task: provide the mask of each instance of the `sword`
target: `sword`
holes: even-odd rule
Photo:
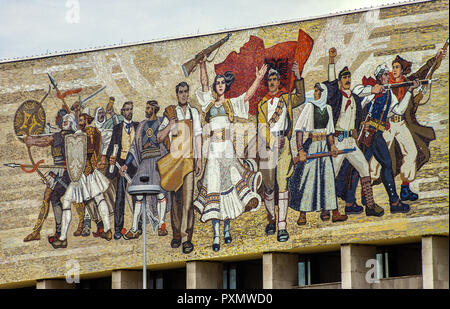
[[[125,172],[123,172],[124,174],[124,176],[128,183],[130,184],[132,180],[131,179],[129,175]],[[118,169],[120,170],[121,168],[120,164],[117,162],[115,164]]]
[[[51,73],[47,73],[48,76],[53,87],[53,89],[57,90],[57,84],[50,74]]]
[[[320,152],[312,154],[311,154],[306,157],[307,158],[307,162],[305,163],[308,163],[313,160],[319,158],[325,157],[332,156],[331,152]],[[355,151],[356,151],[356,147],[352,147],[354,148],[349,148],[341,150],[338,150],[338,155],[349,153]],[[296,163],[300,162],[300,159],[297,155],[297,157],[294,157],[293,160],[294,164],[298,164]]]
[[[81,95],[79,98],[79,102],[82,108],[86,107],[85,106],[85,102],[86,103],[102,91],[107,87],[105,86],[102,87],[84,99],[81,99]]]
[[[55,179],[55,181],[56,181],[62,185],[65,189],[67,189],[68,185],[61,180],[62,178],[63,177],[58,177],[57,175],[52,172],[49,172],[49,176]]]
[[[57,83],[56,82],[50,74],[51,73],[47,73],[48,76],[53,87],[53,90],[54,88],[59,96],[60,92],[57,86]],[[70,110],[64,99],[65,98],[61,98],[61,99],[63,103],[63,107],[68,111]]]

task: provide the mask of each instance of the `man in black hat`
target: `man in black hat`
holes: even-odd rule
[[[369,165],[362,151],[357,147],[356,140],[362,119],[362,108],[361,104],[362,98],[351,91],[351,73],[346,66],[340,71],[337,80],[335,75],[334,59],[337,54],[335,47],[329,50],[329,64],[328,77],[329,81],[325,83],[328,89],[328,102],[332,107],[335,130],[335,145],[339,150],[355,148],[355,151],[333,157],[333,165],[337,176],[342,164],[345,159],[354,167],[361,177],[361,186],[366,199],[366,216],[382,216],[385,210],[374,202],[370,176]],[[356,203],[355,194],[356,187],[345,190],[335,190],[348,193],[340,195],[346,202],[345,210],[346,214],[360,214],[364,209]],[[351,176],[347,174],[345,179],[339,178],[336,181],[336,187],[344,188],[349,182],[347,178]],[[375,88],[374,91],[379,90]]]

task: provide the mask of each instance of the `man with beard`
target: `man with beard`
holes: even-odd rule
[[[152,100],[147,102],[145,111],[146,119],[139,123],[131,147],[124,164],[119,171],[122,177],[133,165],[137,169],[136,173],[132,179],[131,185],[155,185],[160,186],[161,179],[156,164],[159,159],[167,154],[168,152],[163,143],[159,143],[157,139],[157,132],[162,120],[156,116],[159,109],[157,101]],[[162,236],[166,235],[164,218],[167,211],[170,207],[168,198],[169,196],[167,191],[163,190],[159,194],[155,195],[154,194],[145,196],[146,200],[146,208],[143,210],[144,199],[144,195],[137,195],[133,215],[133,221],[131,229],[123,236],[126,240],[138,238],[141,234],[139,230],[138,224],[141,212],[144,211],[148,216],[154,230],[158,228],[158,235]]]
[[[362,111],[361,98],[351,91],[351,73],[346,66],[339,72],[338,79],[336,77],[334,60],[337,54],[336,49],[332,47],[329,51],[329,59],[328,82],[324,82],[328,89],[328,104],[332,107],[335,130],[336,147],[339,150],[355,148],[355,151],[333,157],[333,163],[336,176],[338,174],[344,160],[347,159],[350,163],[357,171],[361,178],[361,184],[366,200],[366,216],[382,216],[384,212],[383,208],[376,204],[373,197],[373,193],[370,176],[369,165],[362,152],[356,145],[356,140],[362,119]],[[346,214],[358,214],[362,212],[363,208],[356,204],[355,191],[351,190],[347,190],[345,196],[346,205],[345,210]],[[349,179],[340,179],[339,176],[336,182],[336,187],[345,186]],[[377,91],[376,87],[373,91]]]
[[[169,164],[162,167],[158,163],[162,181],[161,186],[166,182],[171,184],[179,181],[179,188],[171,192],[172,201],[171,214],[171,223],[173,234],[173,238],[171,244],[171,248],[178,248],[182,242],[182,249],[183,253],[187,254],[193,251],[194,247],[191,241],[194,228],[194,212],[193,203],[194,181],[194,168],[195,170],[195,176],[199,176],[201,172],[202,158],[202,130],[200,114],[196,108],[190,106],[189,102],[189,85],[185,82],[181,82],[175,87],[178,102],[178,106],[170,106],[165,110],[163,121],[159,128],[158,136],[158,141],[162,142],[168,137],[173,146],[169,155],[163,159]],[[189,147],[183,147],[185,152],[174,154],[181,138],[181,142]]]
[[[133,102],[129,101],[124,103],[121,110],[121,114],[124,118],[124,121],[114,126],[112,132],[112,137],[106,152],[106,157],[110,165],[106,172],[106,176],[110,179],[117,179],[117,193],[115,201],[114,216],[114,239],[119,240],[126,232],[123,227],[124,223],[124,209],[126,194],[126,189],[127,183],[125,178],[119,174],[117,167],[115,167],[116,161],[122,166],[125,162],[132,143],[134,139],[138,122],[132,121],[133,113]],[[136,172],[136,168],[131,165],[128,173],[132,178]],[[112,165],[113,172],[110,171]],[[133,206],[135,199],[133,196]],[[113,153],[116,148],[115,154]]]
[[[292,174],[293,170],[292,157],[290,143],[293,127],[293,109],[301,105],[305,100],[304,81],[300,74],[298,64],[294,63],[292,70],[295,76],[295,83],[296,93],[291,94],[281,87],[280,81],[281,77],[279,72],[273,69],[269,70],[267,83],[269,91],[258,104],[257,125],[258,134],[257,141],[257,148],[260,158],[259,166],[262,176],[264,188],[264,202],[267,212],[268,223],[265,229],[266,235],[272,235],[276,232],[275,199],[275,192],[278,187],[278,226],[277,241],[282,242],[288,241],[289,237],[286,227],[287,212],[289,204],[289,193],[287,190],[287,179]],[[266,152],[267,156],[263,158],[262,152]]]
[[[66,188],[70,182],[70,178],[65,167],[65,153],[64,136],[74,133],[77,129],[74,117],[66,112],[65,108],[58,111],[56,119],[56,124],[62,130],[49,136],[43,136],[33,137],[29,136],[25,138],[25,142],[28,147],[34,146],[41,147],[51,147],[51,152],[53,159],[53,163],[58,168],[53,168],[48,172],[47,181],[47,186],[44,193],[44,197],[38,218],[32,232],[24,238],[24,242],[36,240],[40,240],[40,232],[44,222],[48,215],[49,209],[49,202],[51,202],[53,210],[56,226],[54,235],[49,237],[50,242],[61,234],[62,207],[61,198],[66,191]]]
[[[101,143],[101,132],[96,128],[88,125],[92,123],[93,117],[86,113],[82,113],[79,118],[79,125],[81,132],[77,130],[77,133],[82,133],[87,135],[87,155],[85,168],[78,183],[71,182],[68,187],[63,200],[63,210],[61,236],[50,244],[55,248],[67,248],[67,234],[72,217],[71,210],[71,206],[72,202],[80,203],[87,202],[92,199],[96,202],[106,233],[103,230],[100,234],[101,237],[109,241],[112,237],[112,233],[110,228],[109,213],[108,207],[103,194],[109,188],[109,180],[96,168],[100,168],[99,158]]]

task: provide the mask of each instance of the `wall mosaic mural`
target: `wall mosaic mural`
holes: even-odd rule
[[[77,260],[83,275],[140,266],[142,231],[147,226],[149,267],[175,266],[193,259],[221,259],[240,256],[257,256],[266,251],[332,247],[344,243],[415,238],[427,234],[448,234],[448,129],[448,0],[383,8],[324,18],[195,37],[27,60],[0,63],[1,157],[0,180],[0,286],[15,282],[64,276],[66,261]]]

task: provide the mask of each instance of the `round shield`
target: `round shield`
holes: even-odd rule
[[[15,114],[14,119],[14,131],[17,136],[32,135],[36,135],[41,134],[44,132],[46,121],[46,116],[44,108],[40,105],[38,101],[32,100],[27,100],[20,105]]]

